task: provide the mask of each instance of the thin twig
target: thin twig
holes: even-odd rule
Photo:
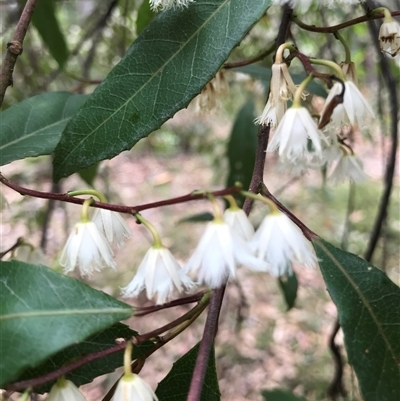
[[[4,251],[0,252],[0,260],[8,253],[13,251],[19,247],[24,241],[23,237],[19,237],[17,240],[11,247]]]
[[[0,106],[2,105],[7,88],[13,85],[13,73],[17,58],[23,52],[23,42],[35,8],[38,0],[27,0],[27,1],[23,10],[14,35],[11,41],[7,43],[7,51],[0,74]]]
[[[275,42],[266,50],[259,55],[249,59],[235,62],[231,62],[223,64],[223,68],[225,69],[229,69],[236,68],[256,63],[257,62],[262,60],[268,56],[273,53],[276,47]]]

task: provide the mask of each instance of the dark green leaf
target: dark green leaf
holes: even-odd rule
[[[297,294],[298,287],[298,283],[297,278],[295,272],[291,272],[293,273],[284,277],[279,277],[278,281],[281,289],[283,293],[287,306],[287,310],[289,310],[294,306]]]
[[[87,337],[108,327],[120,320],[130,317],[133,313],[132,307],[119,301],[76,280],[58,273],[44,266],[37,266],[15,261],[0,262],[0,348],[1,352],[0,367],[0,389],[9,382],[16,379],[24,370],[35,367],[54,354],[70,345],[81,342]]]
[[[11,107],[0,113],[1,127],[0,164],[4,165],[13,161],[32,156],[47,155],[51,153],[55,148],[68,121],[77,111],[87,99],[87,95],[78,95],[66,92],[47,92],[25,100]]]
[[[138,35],[141,33],[154,18],[155,17],[155,13],[151,10],[150,6],[150,2],[147,0],[143,0],[143,1],[138,11],[138,14],[136,22],[136,31]]]
[[[261,393],[265,400],[266,401],[306,401],[306,399],[293,394],[293,393],[278,389],[273,389],[275,390],[263,390]]]
[[[26,371],[19,377],[17,381],[30,379],[41,376],[65,365],[81,358],[86,355],[103,351],[111,348],[116,345],[116,339],[121,338],[128,339],[138,334],[122,323],[116,323],[116,324],[88,338],[79,344],[68,347],[50,358],[40,365],[32,369]],[[66,378],[72,381],[75,385],[79,386],[90,382],[95,378],[101,375],[112,372],[117,368],[123,365],[123,356],[124,350],[123,350],[90,362],[66,375]],[[137,346],[133,347],[132,360],[136,359],[151,349],[154,345],[151,341],[147,341]],[[54,382],[51,382],[34,390],[37,393],[48,392]]]
[[[180,220],[179,223],[192,222],[205,222],[212,221],[214,218],[213,214],[212,214],[208,212],[202,212],[204,213],[200,213],[186,217]]]
[[[93,182],[97,174],[99,164],[97,163],[85,169],[78,171],[79,176],[85,181],[88,185],[93,186]]]
[[[62,33],[55,14],[55,4],[58,4],[53,0],[41,0],[38,1],[33,15],[32,22],[38,31],[44,42],[48,48],[51,54],[58,63],[61,68],[63,67],[68,57],[68,51],[66,42],[63,33]]]
[[[229,173],[227,181],[227,187],[233,186],[238,180],[243,186],[246,191],[249,187],[254,167],[255,159],[255,154],[257,146],[257,133],[258,129],[254,122],[254,102],[248,101],[239,111],[235,120],[227,147],[227,153],[229,164]]]
[[[247,66],[239,67],[232,70],[239,72],[252,76],[252,77],[260,80],[266,88],[270,88],[269,87],[271,76],[271,69],[258,65],[249,65]],[[307,91],[319,96],[326,98],[327,96],[327,92],[324,87],[317,81],[313,80],[307,87]],[[298,85],[306,78],[306,74],[291,74],[294,82]]]
[[[313,240],[322,273],[331,297],[338,308],[339,320],[344,333],[345,344],[349,360],[357,376],[360,388],[364,401],[392,401],[400,399],[400,288],[393,283],[384,273],[364,260],[352,254],[343,251],[323,240]]]
[[[56,181],[77,171],[104,159],[111,158],[135,145],[140,139],[145,137],[158,128],[179,110],[187,106],[190,102],[214,76],[233,48],[238,44],[249,29],[264,13],[272,0],[198,0],[186,8],[160,12],[134,43],[121,61],[98,87],[85,105],[67,126],[57,147],[54,162],[54,177]],[[208,44],[212,37],[212,47]]]
[[[159,384],[156,391],[156,394],[161,401],[186,401],[199,348],[199,344],[198,344],[176,362],[174,364],[171,370],[168,374]],[[203,388],[200,400],[203,401],[220,401],[220,392],[219,390],[215,362],[214,348],[212,348],[203,384]]]

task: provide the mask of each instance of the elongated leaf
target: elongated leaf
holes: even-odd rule
[[[400,288],[393,283],[384,273],[364,260],[352,254],[343,251],[320,239],[313,242],[324,278],[329,292],[338,309],[339,318],[344,334],[344,338],[349,360],[355,371],[364,401],[392,401],[400,399]]]
[[[187,106],[190,102],[213,77],[219,68],[252,25],[262,16],[272,0],[198,0],[186,8],[160,12],[133,44],[119,64],[113,69],[103,83],[98,87],[85,105],[68,125],[57,147],[54,162],[54,177],[56,181],[98,161],[113,157],[132,146],[158,128],[179,110]]]
[[[254,167],[255,159],[255,154],[257,146],[257,127],[253,124],[254,117],[254,103],[248,100],[240,110],[237,115],[230,137],[227,147],[227,154],[229,162],[229,173],[227,181],[227,187],[233,186],[237,181],[242,183],[244,189],[248,189],[249,187]]]
[[[9,382],[16,379],[25,369],[38,365],[50,356],[72,344],[82,341],[89,336],[112,325],[117,321],[130,317],[133,313],[132,307],[119,301],[76,280],[58,273],[44,266],[36,266],[16,261],[0,262],[0,389]]]
[[[68,347],[50,358],[40,365],[32,369],[28,369],[16,381],[26,380],[41,376],[50,372],[67,364],[80,359],[86,355],[107,350],[116,345],[116,339],[123,338],[127,340],[138,334],[127,326],[121,323],[116,324],[88,338],[79,344]],[[95,378],[101,375],[112,372],[117,368],[123,366],[123,358],[124,350],[120,351],[90,362],[67,374],[66,378],[72,381],[75,385],[79,386],[90,382]],[[133,347],[132,356],[133,361],[151,349],[154,345],[150,340]],[[48,384],[34,389],[36,393],[48,392],[54,382],[49,382]]]
[[[275,389],[273,390],[263,390],[261,393],[265,400],[266,401],[306,401],[306,399],[302,397],[297,396],[287,391],[279,389]]]
[[[201,213],[200,213],[192,215],[185,217],[180,220],[179,220],[178,224],[189,222],[196,223],[200,223],[212,221],[214,218],[213,214],[212,214],[209,212],[203,212]]]
[[[0,164],[4,165],[13,161],[32,156],[47,155],[54,150],[69,119],[74,115],[87,99],[88,95],[78,95],[67,92],[47,92],[25,100],[7,109],[0,114],[1,125],[0,132]]]
[[[287,310],[289,310],[294,307],[295,302],[297,295],[298,285],[298,281],[295,272],[292,272],[292,274],[285,277],[280,277],[278,280],[279,284],[284,296],[287,306]]]
[[[174,364],[171,370],[168,374],[159,384],[156,391],[156,394],[161,401],[186,401],[199,348],[199,344],[198,344],[176,362]],[[200,400],[203,401],[220,401],[220,395],[216,371],[214,349],[213,347],[210,355],[205,377],[203,384],[203,388]]]
[[[55,12],[55,5],[58,3],[53,0],[39,0],[37,3],[33,16],[32,21],[50,52],[61,68],[63,67],[68,57],[68,51],[66,42],[57,20]]]

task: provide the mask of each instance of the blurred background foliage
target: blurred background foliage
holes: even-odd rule
[[[41,190],[60,192],[85,187],[89,184],[102,191],[111,202],[133,205],[187,193],[196,189],[229,186],[240,177],[245,184],[251,172],[256,133],[252,120],[264,107],[272,56],[268,56],[253,69],[225,70],[224,75],[229,85],[229,95],[220,96],[216,109],[196,113],[192,107],[182,111],[147,138],[140,141],[133,149],[80,174],[76,174],[56,185],[51,182],[51,156],[18,161],[3,167],[3,174],[19,184]],[[226,400],[262,400],[259,389],[279,387],[288,389],[311,400],[326,400],[326,391],[333,374],[333,364],[327,343],[336,315],[319,272],[297,270],[299,289],[295,307],[287,312],[278,282],[259,274],[248,276],[239,273],[239,282],[229,288],[217,354],[221,391]],[[124,55],[128,48],[154,16],[146,0],[42,0],[25,40],[23,53],[16,63],[13,87],[8,89],[2,109],[48,90],[90,94]],[[359,255],[364,253],[373,224],[383,186],[382,180],[389,143],[389,105],[367,24],[362,24],[341,31],[349,45],[358,73],[360,87],[377,111],[378,119],[362,133],[358,131],[349,133],[359,156],[363,159],[370,180],[351,189],[348,183],[333,187],[325,182],[323,172],[316,171],[297,178],[277,169],[277,162],[273,156],[267,155],[265,181],[272,193],[322,237]],[[11,206],[2,213],[2,248],[10,247],[20,235],[44,249],[50,265],[59,270],[57,259],[70,227],[79,216],[79,207],[21,197],[5,188],[4,193]],[[183,261],[195,245],[203,225],[179,221],[195,214],[211,211],[206,201],[149,211],[147,216],[161,231],[166,245]],[[92,285],[118,297],[120,287],[126,284],[147,248],[149,239],[131,218],[129,223],[133,230],[132,245],[120,250],[117,256],[118,272],[106,272],[84,280]],[[400,215],[399,182],[397,173],[391,202],[373,263],[386,271],[393,281],[399,284],[399,239]],[[251,29],[241,44],[230,54],[229,63],[255,57],[273,44],[281,15],[280,7],[271,7],[267,15]],[[343,48],[334,36],[305,32],[292,25],[291,38],[304,54],[341,62],[344,58]],[[336,7],[322,10],[315,4],[301,19],[312,26],[333,25],[363,13],[361,7]],[[11,38],[24,1],[0,1],[0,23],[2,57]],[[191,348],[184,342],[175,348],[166,347],[145,372],[154,383],[160,380],[176,357]],[[347,400],[359,400],[356,383],[350,367],[346,366]],[[96,399],[97,389],[108,384],[108,379],[103,378],[87,386],[88,399]],[[257,226],[266,210],[258,205],[250,216]],[[151,327],[151,320],[144,319],[134,325],[137,331]],[[293,61],[290,73],[304,75],[300,62]],[[199,338],[200,332],[193,331],[184,337],[189,345]],[[400,77],[398,58],[389,62],[395,76]],[[385,6],[400,9],[399,0],[385,1]],[[319,85],[314,92],[323,95],[325,89]],[[321,99],[313,98],[313,106],[321,105]],[[236,337],[229,332],[235,327]]]

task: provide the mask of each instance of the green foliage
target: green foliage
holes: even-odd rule
[[[67,60],[69,54],[64,36],[61,30],[55,14],[55,4],[58,4],[52,0],[40,0],[37,4],[32,20],[33,25],[35,26],[54,59],[58,62],[61,69]]]
[[[269,6],[271,0],[260,0],[255,3],[251,0],[199,0],[186,9],[166,11],[158,14],[152,23],[142,33],[119,63],[96,90],[85,105],[67,126],[56,149],[54,163],[54,177],[56,181],[79,170],[90,166],[98,161],[113,157],[135,145],[141,139],[148,135],[190,102],[212,78],[233,49],[241,40],[251,26],[259,19]],[[209,38],[213,38],[213,46],[209,47]]]
[[[145,0],[143,0],[143,1],[138,11],[138,14],[136,22],[136,29],[138,36],[154,18],[155,17],[155,13],[151,10],[149,1]]]
[[[294,272],[290,275],[288,275],[284,277],[279,277],[278,282],[284,296],[285,301],[287,305],[287,310],[289,310],[294,307],[296,298],[297,296],[298,285],[298,281],[295,272]]]
[[[0,262],[0,348],[1,352],[0,369],[0,387],[18,378],[21,373],[29,368],[35,367],[54,354],[71,345],[83,341],[89,336],[112,325],[120,320],[130,317],[133,313],[132,307],[86,285],[76,280],[58,273],[44,266],[37,266],[16,261]]]
[[[109,349],[116,345],[116,339],[129,339],[138,334],[122,323],[117,323],[112,326],[86,339],[78,344],[74,344],[64,349],[44,362],[40,365],[26,371],[18,379],[18,381],[35,378],[51,372],[69,363],[76,361],[89,354],[96,353]],[[123,361],[124,349],[115,353],[103,356],[99,359],[91,361],[67,374],[66,378],[72,381],[75,385],[79,386],[90,382],[95,378],[101,375],[112,372],[117,368],[123,366]],[[154,345],[150,340],[133,347],[132,356],[133,361],[151,349]],[[51,382],[38,388],[34,388],[36,393],[48,392],[54,382]]]
[[[88,185],[93,186],[94,179],[96,178],[97,173],[99,165],[99,163],[97,163],[85,169],[78,171],[79,176],[85,181]]]
[[[392,401],[400,398],[400,325],[400,288],[393,283],[384,273],[364,260],[352,254],[340,250],[322,239],[313,240],[322,273],[330,295],[338,308],[339,320],[344,333],[345,344],[350,363],[354,369],[357,376],[361,392],[365,401]]]
[[[199,213],[192,215],[191,215],[180,220],[178,223],[193,222],[197,223],[198,221],[199,223],[211,221],[214,219],[213,213],[212,215],[210,212],[202,212],[204,213]]]
[[[168,374],[159,384],[157,388],[156,394],[161,401],[186,401],[199,348],[199,344],[198,344],[176,362],[174,364],[171,370]],[[206,374],[203,383],[203,388],[200,400],[203,401],[220,401],[220,393],[219,389],[215,363],[214,347],[210,353]]]
[[[254,117],[254,105],[252,101],[248,101],[239,111],[234,123],[227,148],[227,153],[229,164],[229,174],[227,180],[227,186],[233,186],[236,182],[240,182],[245,190],[249,187],[254,167],[256,147],[257,147],[257,136],[258,128],[253,124]]]
[[[87,95],[79,95],[66,92],[47,92],[25,100],[7,109],[0,114],[2,124],[1,131],[0,164],[4,165],[13,161],[33,156],[46,155],[50,154],[55,148],[68,121],[77,111],[87,99]]]
[[[265,401],[306,401],[305,398],[297,396],[292,393],[279,389],[276,389],[272,390],[263,390],[261,393],[264,398]]]

